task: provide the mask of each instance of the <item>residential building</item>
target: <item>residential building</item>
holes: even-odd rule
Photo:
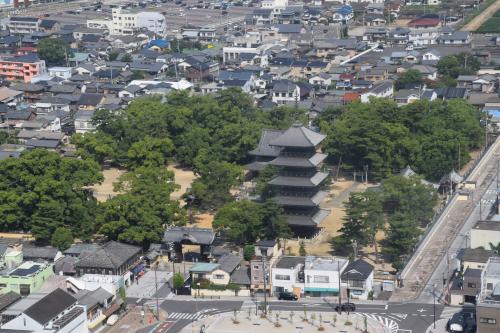
[[[46,66],[44,60],[40,60],[36,54],[28,54],[28,55],[9,57],[0,58],[0,75],[4,76],[8,80],[14,80],[23,81],[29,83],[33,77],[46,73]]]
[[[112,22],[111,35],[132,35],[141,29],[145,29],[161,36],[165,35],[166,27],[165,17],[161,13],[150,11],[134,11],[124,10],[120,8],[114,8],[112,11]]]
[[[466,268],[462,276],[463,277],[456,277],[453,281],[450,290],[448,300],[450,305],[458,306],[467,303],[476,304],[476,298],[480,291],[481,285],[481,278],[482,270],[478,269]]]
[[[277,242],[273,240],[260,240],[255,245],[255,254],[250,263],[250,271],[251,283],[250,288],[255,291],[264,291],[269,294],[272,290],[271,268],[281,255],[282,251],[278,246]]]
[[[464,248],[460,258],[461,262],[461,267],[464,269],[470,268],[473,269],[478,269],[482,270],[485,266],[490,257],[496,256],[494,250],[489,250],[482,248]]]
[[[342,272],[341,279],[347,286],[347,291],[351,299],[356,299],[367,300],[373,291],[374,281],[374,268],[372,265],[361,259],[358,259],[348,264]]]
[[[305,260],[304,275],[305,280],[304,289],[305,295],[320,297],[338,295],[341,289],[340,282],[342,272],[346,269],[348,262],[347,258],[335,257],[331,257],[323,258],[319,257],[307,256]]]
[[[79,305],[76,298],[61,289],[57,289],[38,300],[18,315],[0,326],[0,331],[14,332],[23,332],[70,333],[88,333],[85,306]]]
[[[437,40],[439,44],[448,45],[465,45],[470,44],[471,40],[471,33],[467,31],[454,31],[453,33],[449,34],[444,34],[440,36]]]
[[[116,301],[118,295],[111,293],[100,287],[93,290],[84,289],[77,292],[74,296],[77,300],[79,305],[85,306],[87,318],[87,327],[91,330],[96,330],[104,324],[106,319],[120,308],[121,300]]]
[[[141,262],[140,258],[141,252],[141,248],[126,244],[113,241],[110,241],[94,251],[85,253],[76,264],[77,275],[91,274],[114,275],[124,275],[125,283],[128,286],[138,272],[134,270],[140,268]]]
[[[41,20],[36,17],[31,17],[11,16],[7,25],[9,30],[11,34],[29,34],[34,32],[38,32],[40,29],[40,24]]]
[[[496,333],[500,331],[500,258],[490,258],[482,272],[481,279],[481,291],[477,298],[476,311],[477,329],[477,333]]]
[[[23,296],[29,295],[30,293],[38,291],[42,286],[42,285],[49,277],[53,275],[53,265],[46,263],[37,263],[30,261],[26,261],[8,273],[0,276],[0,293],[5,293],[13,291]]]
[[[288,102],[293,102],[297,101],[297,102],[301,100],[300,86],[292,81],[286,80],[273,81],[272,96],[272,102],[279,104],[284,104]]]
[[[366,103],[368,103],[371,97],[380,98],[390,98],[393,96],[394,92],[394,85],[393,81],[389,80],[384,80],[386,81],[381,81],[373,85],[373,86],[370,90],[365,93],[364,92],[361,96],[361,102]]]
[[[489,243],[497,245],[500,239],[500,220],[496,219],[485,221],[478,221],[470,231],[470,247],[474,249],[477,248],[482,247],[485,249],[490,249]]]
[[[416,89],[402,89],[394,93],[394,100],[398,105],[399,106],[410,104],[419,100],[420,100],[420,91]]]
[[[57,77],[61,78],[65,80],[69,80],[71,78],[72,74],[72,67],[50,67],[49,69],[48,67],[48,72],[51,77]]]
[[[94,111],[80,110],[78,110],[75,115],[74,125],[76,134],[77,133],[85,133],[89,132],[94,131],[96,130],[96,126],[93,122],[93,119]]]
[[[227,285],[231,279],[231,275],[240,265],[242,258],[239,256],[231,254],[228,254],[223,256],[219,259],[217,263],[198,263],[192,266],[190,270],[190,273],[194,282],[199,279],[203,279],[208,281],[213,284],[218,285]]]
[[[271,277],[272,281],[272,290],[274,294],[281,292],[291,292],[298,297],[304,296],[305,278],[304,273],[305,261],[305,257],[289,256],[283,256],[276,261],[272,268],[272,273]]]

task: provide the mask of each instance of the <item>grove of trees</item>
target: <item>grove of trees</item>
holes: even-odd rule
[[[353,171],[362,171],[367,165],[371,179],[383,179],[409,165],[418,173],[431,180],[436,181],[454,168],[460,167],[469,161],[469,154],[471,150],[479,148],[483,142],[480,123],[481,113],[465,101],[457,99],[446,101],[420,101],[401,107],[391,100],[373,98],[370,103],[350,103],[343,109],[334,108],[327,110],[319,117],[318,124],[327,137],[323,145],[323,150],[329,154],[330,162],[337,164],[341,161],[343,170]]]
[[[375,235],[380,231],[385,231],[385,237],[383,241],[383,252],[394,256],[397,262],[401,257],[411,252],[424,228],[432,216],[438,198],[436,190],[430,185],[424,184],[419,176],[413,176],[408,178],[401,176],[392,176],[382,181],[381,186],[375,189],[370,189],[362,193],[352,193],[345,205],[346,213],[340,236],[334,238],[334,246],[338,249],[349,249],[355,240],[360,246],[371,245],[378,254],[378,243]]]

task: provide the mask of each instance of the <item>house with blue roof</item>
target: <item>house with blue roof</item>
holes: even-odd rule
[[[170,43],[168,40],[162,39],[158,39],[149,41],[146,47],[147,49],[152,50],[158,52],[163,52],[169,49],[170,49]]]
[[[344,5],[336,10],[333,14],[332,17],[332,21],[335,23],[347,23],[353,19],[354,17],[354,13],[352,7],[348,5]]]

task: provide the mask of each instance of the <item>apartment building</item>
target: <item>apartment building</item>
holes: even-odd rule
[[[476,313],[477,323],[477,333],[496,333],[500,331],[500,258],[490,258],[481,275],[481,291],[477,299]]]
[[[138,12],[125,10],[118,8],[112,10],[112,18],[111,35],[133,35],[137,30],[144,29],[151,31],[161,36],[165,35],[166,25],[165,17],[161,14],[156,12],[142,11]]]
[[[40,24],[41,20],[36,17],[16,17],[14,16],[9,18],[8,28],[11,34],[29,34],[40,30]]]
[[[32,78],[38,75],[46,73],[46,68],[45,61],[39,59],[37,55],[33,54],[28,54],[28,55],[0,58],[0,75],[4,76],[7,80],[14,81],[23,81],[27,83],[31,82]]]

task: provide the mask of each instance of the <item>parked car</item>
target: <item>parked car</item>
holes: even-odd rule
[[[278,295],[278,299],[281,300],[287,300],[294,301],[298,300],[298,297],[294,294],[290,292],[280,292]]]
[[[344,303],[339,306],[338,304],[335,308],[335,311],[339,312],[339,308],[342,311],[347,311],[352,312],[356,310],[355,304],[353,303]]]

